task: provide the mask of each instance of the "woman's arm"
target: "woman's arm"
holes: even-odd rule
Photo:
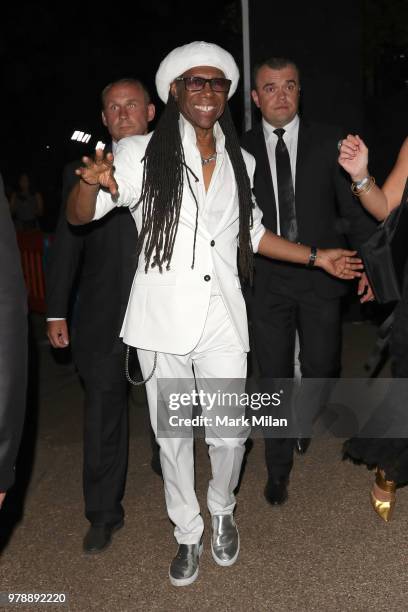
[[[391,211],[399,205],[408,174],[408,139],[406,139],[402,146],[396,163],[390,174],[386,180],[382,189],[376,185],[372,185],[368,191],[363,191],[358,194],[359,199],[366,210],[379,220],[382,220],[388,216]],[[370,176],[368,169],[368,150],[364,142],[359,136],[348,135],[342,142],[340,150],[339,163],[349,174],[353,182],[358,182]]]
[[[391,172],[387,178],[382,188],[382,190],[387,200],[388,206],[388,213],[390,212],[399,205],[402,197],[408,175],[408,138],[406,138],[401,148],[396,162]]]

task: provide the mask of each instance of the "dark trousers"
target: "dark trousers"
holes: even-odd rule
[[[300,359],[302,378],[337,378],[340,372],[341,360],[341,334],[340,299],[324,299],[308,288],[300,291],[294,288],[285,290],[285,293],[264,292],[261,299],[256,299],[252,305],[252,324],[255,352],[260,372],[262,391],[275,391],[286,383],[278,379],[292,379],[294,375],[294,358],[296,330],[299,334],[300,350]],[[265,451],[268,476],[274,479],[288,477],[293,465],[293,454],[295,438],[278,438],[270,437],[270,429],[265,433]],[[264,385],[269,385],[273,381],[273,389],[266,389]]]
[[[86,518],[93,524],[113,524],[123,519],[124,511],[121,502],[124,492],[128,458],[128,387],[124,372],[124,345],[118,337],[112,353],[106,354],[74,350],[74,359],[85,390],[83,456],[83,484]]]

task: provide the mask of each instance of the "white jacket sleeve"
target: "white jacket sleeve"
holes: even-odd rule
[[[114,208],[121,206],[132,207],[139,201],[142,186],[143,176],[143,164],[142,160],[144,156],[146,147],[152,134],[145,136],[133,136],[122,139],[118,144],[114,159],[114,176],[118,186],[118,194],[114,199],[111,195],[108,190],[100,189],[97,197],[95,214],[93,220],[99,219],[105,215]]]
[[[252,196],[254,207],[252,212],[253,216],[253,225],[250,231],[252,247],[255,254],[258,250],[260,241],[266,230],[266,229],[262,223],[262,218],[263,214],[256,202],[254,194]],[[253,187],[253,179],[256,165],[255,158],[242,148],[241,150],[243,155],[251,185],[251,190]]]

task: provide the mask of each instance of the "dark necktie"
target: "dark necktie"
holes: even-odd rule
[[[277,177],[280,223],[280,230],[281,236],[293,242],[297,242],[298,232],[295,205],[295,197],[289,155],[286,145],[283,139],[283,135],[286,131],[282,128],[274,129],[274,132],[278,138],[275,151]]]

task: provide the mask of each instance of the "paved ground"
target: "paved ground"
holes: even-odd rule
[[[82,391],[71,364],[56,364],[45,343],[37,343],[38,388],[31,386],[31,404],[19,476],[20,488],[10,496],[8,505],[0,516],[4,549],[0,564],[1,592],[67,593],[68,603],[64,606],[28,604],[21,609],[127,612],[132,611],[270,611],[406,611],[408,604],[407,558],[408,533],[406,527],[408,489],[400,491],[394,520],[387,525],[378,519],[369,506],[368,493],[372,476],[366,469],[340,460],[341,440],[331,437],[315,439],[305,457],[297,457],[291,480],[289,501],[284,507],[273,509],[265,502],[262,492],[266,476],[263,458],[263,442],[257,438],[249,455],[239,494],[236,516],[240,528],[242,552],[236,566],[222,569],[214,564],[209,547],[210,528],[205,502],[209,465],[205,444],[199,439],[197,446],[197,490],[206,523],[205,547],[197,583],[179,590],[170,585],[167,577],[168,565],[176,549],[164,504],[161,479],[151,471],[147,413],[143,395],[132,394],[130,405],[131,436],[129,469],[125,501],[126,526],[115,535],[112,546],[102,555],[86,556],[81,552],[81,542],[88,525],[82,514],[81,474],[81,413]],[[363,375],[361,366],[373,341],[376,328],[366,323],[359,325],[345,324],[344,373],[348,376]],[[28,482],[21,519],[11,532],[10,527],[19,517],[19,500]],[[34,319],[36,337],[42,339],[42,321]]]

